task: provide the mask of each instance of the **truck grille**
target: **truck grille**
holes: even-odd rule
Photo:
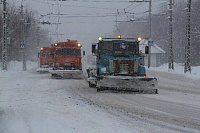
[[[127,64],[121,63],[119,67],[120,67],[119,74],[129,74],[129,64]]]
[[[113,73],[117,75],[137,75],[138,73],[138,62],[135,60],[110,60],[110,69],[111,73]]]

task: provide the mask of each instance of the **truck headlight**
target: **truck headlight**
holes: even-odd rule
[[[101,41],[102,41],[102,37],[99,37],[98,40]]]
[[[142,39],[141,37],[138,37],[138,38],[139,43]]]
[[[78,44],[78,47],[81,47],[81,44]]]

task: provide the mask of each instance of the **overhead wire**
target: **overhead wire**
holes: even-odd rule
[[[108,8],[104,8],[89,6],[72,5],[63,5],[62,3],[62,5],[58,3],[59,2],[73,1],[76,2],[130,2],[128,1],[116,1],[112,0],[102,1],[98,1],[82,0],[67,0],[65,1],[53,0],[54,1],[58,2],[55,4],[52,4],[52,6],[55,5],[57,5],[57,8],[59,4],[60,7],[64,6],[75,7],[84,8],[88,8],[103,9],[110,9],[115,10],[117,9]],[[134,9],[135,11],[135,9],[143,4],[144,4],[146,3],[142,2],[132,8],[127,11],[130,11]],[[146,11],[143,11],[134,13],[135,14],[144,14],[148,12]],[[39,0],[31,0],[33,1],[43,3],[45,4],[46,3]],[[125,9],[129,8],[133,5],[135,4],[133,3],[129,5],[130,6],[125,7]],[[156,0],[158,1],[167,1],[165,0]],[[52,0],[48,0],[48,1],[52,1]],[[122,9],[120,10],[124,10],[124,8]],[[118,15],[122,15],[124,14],[120,14]],[[157,5],[158,6],[161,4]],[[166,2],[162,2],[164,3]],[[155,9],[154,7],[153,9]]]
[[[119,1],[115,0],[58,0],[61,2],[71,1],[72,2],[94,2],[92,3],[104,2],[108,3],[113,2],[125,3],[129,3],[131,1],[127,0],[129,1],[117,0]],[[57,1],[55,0],[50,0],[53,1]]]
[[[164,3],[160,3],[156,5],[154,5],[152,6],[152,10],[160,9],[160,6],[164,6],[162,5],[167,6],[169,4],[166,2],[162,2]]]
[[[51,15],[52,13],[53,15],[53,4],[52,6],[51,4],[52,8],[51,10],[50,5],[49,0],[47,0],[48,7]],[[51,27],[53,31],[53,26],[51,26]],[[51,17],[52,16],[49,16],[49,20]]]
[[[73,15],[67,14],[47,14],[43,15],[40,15],[44,17],[44,16],[48,16],[51,15],[51,17],[61,17],[59,16],[65,17],[78,18],[82,18],[80,17],[84,18],[97,17],[107,17],[116,16],[116,14],[112,14],[108,15],[110,14],[106,15],[94,15],[90,14],[92,15],[83,14],[85,15],[81,14],[77,14]]]
[[[128,9],[129,12],[136,9],[137,8],[141,6],[146,3],[141,2],[136,5],[134,4],[136,3],[131,3],[130,5],[125,7],[125,8],[119,10],[122,12],[118,13],[105,13],[101,15],[101,14],[96,15],[96,13],[94,14],[82,14],[84,13],[78,14],[61,14],[60,12],[60,8],[66,6],[70,7],[85,8],[97,9],[112,10],[117,10],[113,8],[98,7],[92,6],[74,5],[61,4],[59,3],[63,3],[67,1],[78,2],[91,2],[95,3],[100,2],[112,2],[127,3],[130,1],[125,1],[107,0],[92,0],[94,1],[86,0],[68,0],[64,1],[54,0],[47,0],[47,3],[43,2],[45,1],[35,0],[31,0],[33,1],[42,3],[47,4],[48,4],[50,12],[50,14],[42,15],[40,16],[45,17],[53,17],[53,18],[57,17],[57,25],[55,22],[56,26],[56,31],[58,31],[58,29],[60,22],[61,17],[79,18],[83,18],[102,17],[116,17],[116,14],[118,18],[116,19],[123,18],[125,14],[127,16],[128,13],[123,13],[122,10],[127,9]],[[49,1],[53,1],[57,3],[51,3],[52,7],[52,9],[55,4],[57,7],[58,13],[56,14],[55,15],[51,9],[50,10],[50,5]],[[138,12],[134,11],[133,14],[140,15],[148,13],[148,11],[142,11]],[[74,22],[64,22],[67,23],[90,23],[88,22],[78,21]],[[160,4],[157,5],[152,7],[155,7],[152,9],[156,9]],[[159,1],[165,1],[163,0],[156,0]],[[98,23],[96,22],[90,22],[91,23]],[[107,21],[110,22],[112,21]],[[114,20],[113,22],[115,22]]]
[[[59,15],[57,22],[56,29],[56,33],[58,33],[58,28],[59,26],[60,21],[60,17]],[[60,14],[60,7],[58,3],[58,0],[57,1],[57,6],[58,14]],[[57,35],[57,43],[58,41],[58,34]]]
[[[73,7],[84,8],[98,9],[107,10],[117,10],[115,8],[111,8],[99,7],[91,6],[87,6],[73,5],[68,5],[62,4],[61,6]]]

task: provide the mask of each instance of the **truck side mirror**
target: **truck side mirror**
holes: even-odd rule
[[[85,55],[85,51],[83,51],[83,55]]]
[[[38,53],[38,58],[40,58],[40,53]]]
[[[145,46],[145,54],[149,54],[149,46]]]
[[[96,55],[96,44],[92,44],[92,55]]]

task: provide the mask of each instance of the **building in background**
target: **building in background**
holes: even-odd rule
[[[150,61],[150,66],[152,67],[156,67],[161,65],[162,63],[162,61],[161,61],[163,57],[165,57],[166,52],[162,49],[155,43],[153,41],[153,45],[152,43],[150,54],[151,52],[150,57],[151,55],[150,59],[151,63]],[[145,53],[145,46],[148,46],[148,39],[144,39],[140,42],[140,46],[139,44],[140,48],[139,49],[143,52],[141,53]],[[148,64],[148,57],[147,55],[144,59],[145,65],[146,67]]]

